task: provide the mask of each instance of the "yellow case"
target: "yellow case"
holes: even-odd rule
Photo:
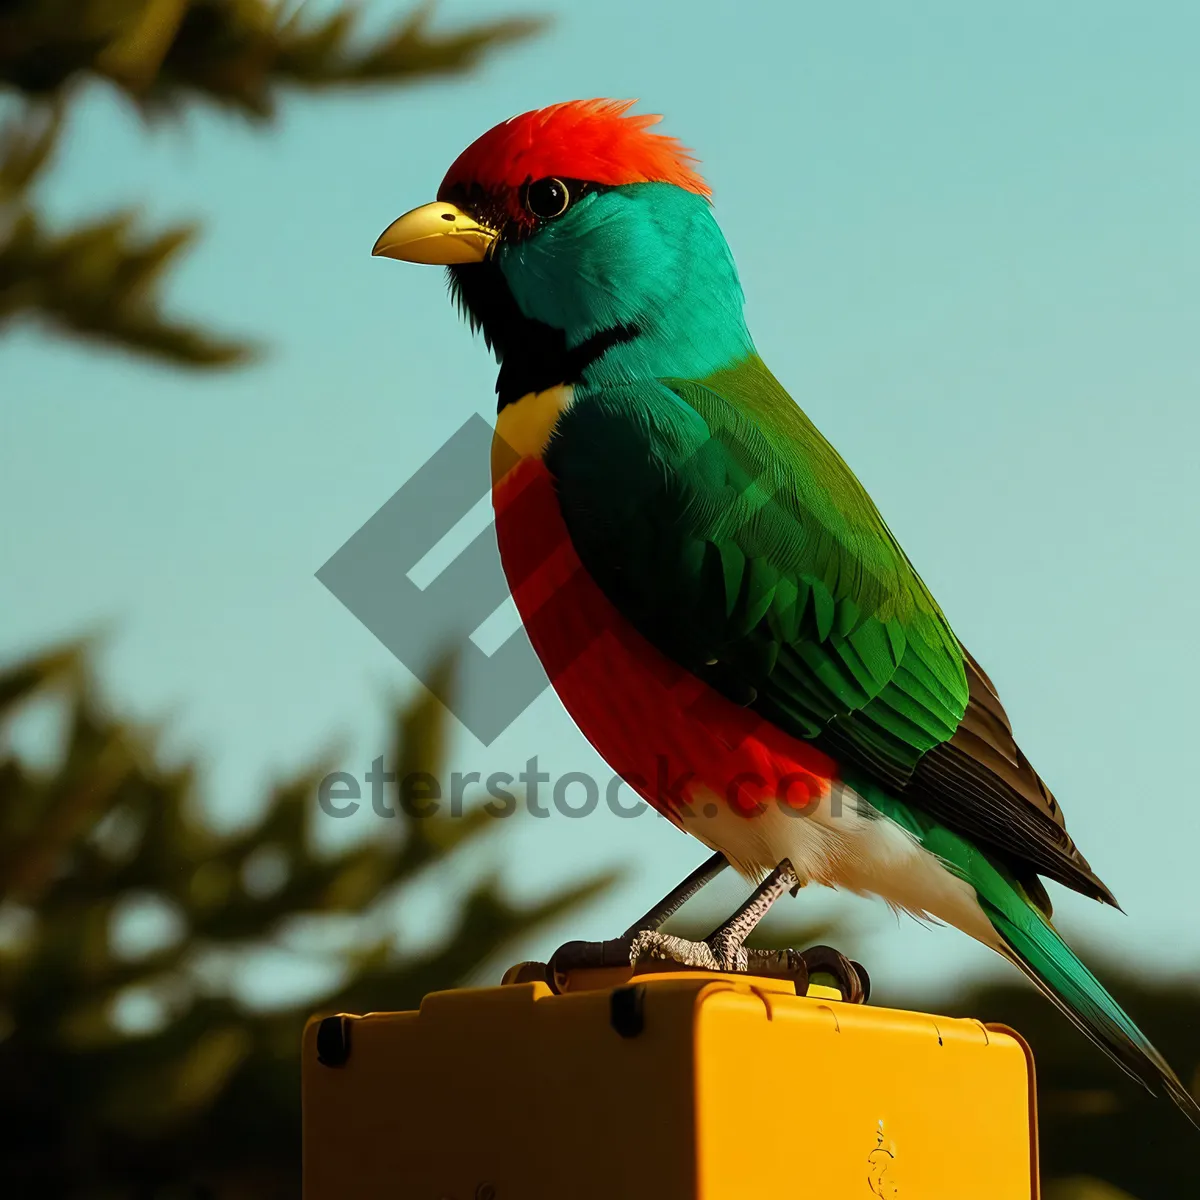
[[[540,982],[432,993],[416,1012],[313,1018],[305,1030],[303,1065],[305,1200],[801,1200],[1038,1200],[1033,1062],[1028,1046],[1013,1031],[966,1020],[842,1003],[835,992],[814,987],[802,997],[785,981],[701,973],[627,976],[590,977],[559,995]]]

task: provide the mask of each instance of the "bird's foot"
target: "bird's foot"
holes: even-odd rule
[[[644,930],[602,942],[568,942],[555,951],[546,967],[546,978],[559,989],[570,971],[624,968],[646,971],[699,970],[794,979],[800,992],[807,986],[807,970],[802,953],[790,949],[778,950],[751,949],[728,935],[723,927],[701,942],[653,930]]]
[[[567,974],[574,971],[625,968],[637,971],[676,971],[701,970],[791,980],[800,996],[806,993],[810,983],[830,982],[848,1003],[866,1003],[870,993],[870,978],[864,967],[829,946],[817,946],[804,950],[751,948],[717,932],[700,942],[654,930],[647,930],[602,942],[569,942],[559,948],[544,967],[537,965],[537,978],[543,978],[557,991],[565,990]]]
[[[789,861],[784,860],[767,876],[744,905],[700,942],[661,932],[661,927],[686,899],[724,866],[724,859],[718,853],[621,937],[601,942],[569,942],[558,948],[546,964],[525,964],[512,975],[512,982],[544,977],[554,991],[565,990],[570,972],[618,968],[647,971],[692,970],[747,974],[792,980],[798,994],[806,994],[811,976],[828,975],[846,1001],[862,1004],[869,996],[870,980],[864,969],[827,945],[804,951],[751,949],[744,943],[774,902],[787,890],[794,895],[802,885]]]
[[[695,941],[654,931],[643,931],[636,935],[630,945],[630,964],[633,968],[705,970],[793,980],[800,995],[807,989],[808,971],[803,953],[790,949],[773,950],[747,947],[721,929],[703,941]]]
[[[738,941],[723,933],[723,927],[704,941],[696,941],[652,929],[633,930],[621,937],[601,942],[568,942],[556,950],[547,964],[547,976],[553,986],[560,988],[567,974],[572,971],[623,968],[647,970],[702,970],[747,973],[752,959],[757,963],[762,954],[749,951]]]
[[[667,963],[677,968],[737,972],[747,970],[745,947],[714,945],[707,941],[695,941],[653,930],[645,930],[636,934],[630,942],[629,964],[635,967]]]
[[[804,994],[810,982],[822,982],[821,976],[829,978],[845,1002],[865,1004],[870,994],[870,978],[865,968],[832,947],[821,945],[804,950],[748,948],[719,930],[701,943],[653,931],[644,931],[635,936],[630,946],[630,963],[634,968],[671,963],[677,967],[792,979],[799,994]]]
[[[743,973],[750,971],[750,953],[745,945],[745,940],[777,899],[786,891],[798,890],[800,883],[790,863],[785,860],[774,869],[740,908],[701,942],[697,942],[662,933],[657,928],[634,930],[629,949],[629,964],[636,966],[646,960],[654,962],[671,961],[688,968]]]

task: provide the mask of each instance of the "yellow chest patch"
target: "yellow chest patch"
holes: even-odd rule
[[[498,482],[519,461],[526,458],[541,458],[554,428],[562,414],[570,407],[573,397],[573,387],[569,385],[558,385],[540,392],[529,393],[504,408],[498,415],[492,447],[491,461],[493,483]]]

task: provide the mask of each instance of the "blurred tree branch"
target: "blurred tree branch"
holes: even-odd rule
[[[445,902],[456,914],[448,934],[433,948],[404,953],[388,915],[406,886],[446,866],[458,851],[486,836],[492,822],[483,816],[389,821],[383,835],[336,851],[318,844],[314,820],[321,764],[274,787],[260,816],[233,834],[216,834],[197,809],[194,766],[163,766],[151,735],[109,713],[89,679],[82,647],[74,646],[33,658],[0,674],[0,1174],[11,1196],[152,1196],[298,1197],[300,1032],[308,1012],[414,1008],[426,992],[460,983],[510,943],[597,894],[611,880],[596,876],[529,906],[515,906],[490,879]],[[236,977],[257,952],[304,945],[310,958],[323,941],[335,975],[320,996],[266,1010],[248,1008],[237,998]],[[442,709],[431,695],[398,717],[392,757],[400,775],[439,767]],[[12,747],[11,728],[32,704],[56,699],[66,723],[61,756],[52,768],[32,769]],[[121,913],[151,904],[174,915],[175,937],[133,950],[120,936]],[[132,1004],[143,1012],[142,1028],[131,1028],[121,1014]]]
[[[372,84],[408,84],[431,76],[462,72],[476,65],[485,53],[538,32],[545,23],[535,18],[510,18],[476,24],[449,34],[431,30],[432,5],[422,5],[373,42],[359,35],[360,13],[346,8],[323,17],[306,16],[303,9],[267,0],[7,0],[0,12],[0,84],[34,98],[58,96],[82,75],[100,77],[119,87],[149,115],[200,98],[227,104],[255,118],[270,118],[280,90],[288,85],[310,88]]]
[[[84,80],[101,80],[121,91],[147,119],[178,113],[191,102],[212,102],[261,124],[271,122],[282,90],[376,85],[401,86],[470,69],[492,50],[535,34],[545,22],[528,18],[499,19],[440,34],[431,28],[431,6],[423,5],[373,40],[362,35],[359,11],[345,7],[319,17],[275,0],[0,0],[0,95],[8,93],[12,109],[0,132],[0,331],[20,316],[34,316],[58,329],[180,365],[203,368],[237,364],[253,356],[253,346],[164,316],[160,291],[164,276],[197,236],[197,225],[179,225],[154,233],[144,231],[133,212],[111,214],[64,231],[52,231],[39,213],[32,193],[51,165],[61,128]]]
[[[48,231],[30,196],[31,188],[50,161],[62,125],[62,103],[35,106],[0,127],[0,329],[22,314],[35,314],[61,329],[190,366],[214,366],[240,362],[248,356],[248,347],[162,316],[158,288],[166,270],[196,236],[196,226],[177,226],[151,236],[140,231],[134,213],[121,213],[82,224],[61,234]]]

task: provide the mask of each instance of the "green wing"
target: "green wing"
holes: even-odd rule
[[[688,667],[802,738],[814,739],[832,729],[883,776],[906,780],[922,753],[952,736],[967,709],[968,691],[961,650],[948,625],[858,481],[806,418],[755,359],[705,382],[674,380],[607,390],[576,403],[546,455],[572,537],[588,570],[640,630]]]
[[[814,741],[847,767],[865,774],[1003,853],[1019,869],[1028,866],[1087,892],[1109,898],[1069,839],[1053,799],[1018,751],[993,689],[960,645],[938,607],[856,478],[756,356],[705,380],[645,381],[580,394],[560,422],[545,455],[573,543],[589,573],[627,619],[661,650],[732,699],[751,707],[792,735]]]

